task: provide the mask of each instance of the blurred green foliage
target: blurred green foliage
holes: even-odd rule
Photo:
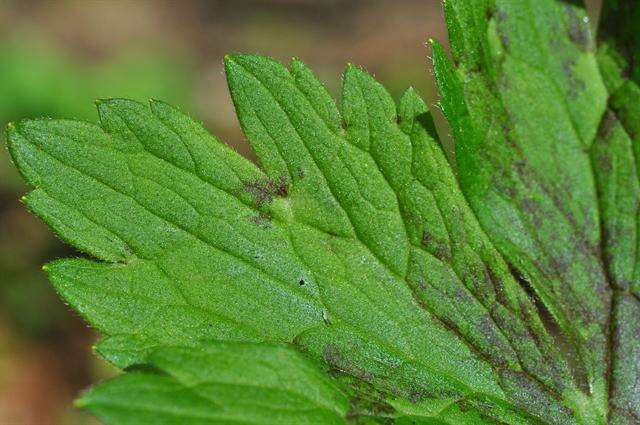
[[[5,123],[28,117],[40,116],[74,118],[96,122],[97,115],[92,105],[95,99],[122,96],[145,101],[150,98],[158,98],[188,107],[192,91],[190,87],[192,68],[186,55],[177,56],[158,50],[134,49],[117,52],[116,56],[91,60],[74,56],[61,47],[31,35],[26,37],[15,37],[0,46],[0,122]],[[0,166],[0,184],[3,189],[21,184],[15,177],[14,169],[7,166],[7,161],[1,161]]]

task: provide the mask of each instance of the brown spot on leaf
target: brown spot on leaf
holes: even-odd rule
[[[261,181],[250,182],[245,184],[245,188],[252,196],[255,202],[258,207],[270,203],[273,199],[273,195],[269,189],[267,182],[270,180],[266,181],[260,180]]]
[[[374,376],[369,372],[354,364],[348,359],[343,356],[339,348],[332,344],[327,344],[323,351],[323,358],[326,363],[333,368],[337,369],[367,382],[371,382],[374,380]]]
[[[282,175],[279,179],[275,188],[275,195],[279,197],[284,197],[288,196],[288,186],[286,178]]]
[[[425,398],[425,395],[420,391],[416,390],[412,390],[409,395],[409,401],[414,404],[418,403],[419,402]]]
[[[568,360],[567,365],[571,371],[576,383],[583,391],[588,392],[589,387],[585,372],[578,360],[579,356],[574,345],[569,343],[563,336],[564,334],[559,324],[539,296],[527,277],[512,264],[507,264],[511,273],[530,299],[538,313],[543,325],[561,351],[565,352],[565,358]],[[566,299],[571,299],[570,294],[564,293],[560,297]],[[533,264],[539,269],[544,270],[538,262]],[[567,289],[565,285],[561,285],[559,289]]]
[[[487,264],[487,265],[484,269],[484,271],[487,281],[490,282],[492,287],[494,288],[496,300],[503,305],[509,305],[510,303],[506,296],[505,288],[505,284],[502,278],[496,271],[491,264]]]
[[[366,382],[358,380],[352,380],[351,385],[354,394],[349,400],[351,407],[346,415],[347,419],[356,423],[367,423],[366,421],[362,422],[358,419],[367,418],[374,416],[389,416],[388,418],[382,419],[378,423],[391,425],[396,422],[390,417],[396,410],[384,400],[388,399],[388,394],[373,388]]]
[[[422,239],[422,243],[425,247],[429,247],[431,242],[431,236],[427,231],[423,231]]]
[[[530,198],[526,198],[521,200],[520,204],[520,208],[527,213],[533,222],[534,226],[538,228],[542,226],[543,222],[543,218],[544,218],[539,206],[536,201]]]
[[[606,173],[607,173],[611,172],[612,168],[612,157],[602,152],[600,152],[596,157],[596,162],[598,169]]]
[[[611,110],[607,110],[604,114],[600,123],[598,131],[598,137],[605,140],[609,139],[611,135],[612,130],[616,125],[618,121],[615,115]]]
[[[263,179],[245,183],[245,190],[252,195],[254,201],[258,207],[271,203],[274,197],[284,197],[288,196],[288,183],[286,177],[282,176],[276,181],[269,179]]]
[[[565,11],[567,18],[567,29],[569,37],[572,43],[582,50],[586,51],[589,50],[590,44],[590,33],[589,24],[581,19],[574,8],[568,5],[565,7]]]
[[[568,80],[569,84],[569,90],[568,95],[571,99],[575,98],[582,92],[586,89],[586,85],[584,81],[577,77],[574,70],[576,63],[574,59],[568,59],[563,62],[562,67],[564,73]]]
[[[509,37],[501,25],[498,25],[497,28],[498,35],[503,48],[505,52],[509,52],[510,46],[510,41]]]
[[[339,349],[335,345],[331,344],[327,344],[324,348],[323,353],[323,357],[326,363],[333,367],[340,368],[341,360],[341,355]]]
[[[261,213],[251,216],[251,220],[257,225],[265,228],[270,226],[271,217],[269,213],[262,212]]]
[[[422,235],[421,243],[429,252],[437,258],[442,261],[449,261],[451,257],[451,254],[448,247],[441,241],[435,240],[429,232],[425,230]]]

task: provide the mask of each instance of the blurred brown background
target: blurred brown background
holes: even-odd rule
[[[0,124],[35,116],[68,117],[96,121],[92,100],[105,97],[156,98],[175,104],[205,123],[211,131],[246,155],[248,151],[235,118],[222,71],[222,56],[231,51],[266,54],[287,62],[294,55],[311,65],[333,93],[337,93],[340,72],[347,61],[365,66],[396,95],[411,84],[432,101],[434,93],[427,65],[428,49],[423,45],[428,36],[446,40],[440,0],[283,0],[173,1],[0,1]],[[0,153],[0,424],[95,424],[92,418],[71,408],[72,399],[92,382],[116,373],[91,353],[90,347],[96,336],[58,299],[46,280],[40,265],[53,259],[77,254],[53,237],[52,233],[20,205],[19,198],[26,190],[10,162],[4,143]]]

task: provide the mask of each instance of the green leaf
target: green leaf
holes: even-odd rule
[[[619,46],[630,41],[604,27],[597,50],[583,8],[558,0],[447,1],[445,6],[454,61],[433,41],[434,67],[444,110],[455,138],[458,175],[454,174],[440,145],[427,105],[409,88],[397,105],[384,88],[363,70],[350,64],[344,72],[339,106],[303,62],[294,59],[288,68],[265,56],[234,55],[224,58],[228,83],[240,124],[260,163],[258,168],[215,139],[189,117],[159,100],[146,105],[118,98],[97,102],[101,126],[66,120],[26,120],[8,128],[9,149],[18,168],[34,189],[23,202],[64,240],[95,259],[62,259],[45,266],[52,283],[62,298],[103,335],[95,350],[126,373],[93,389],[77,403],[109,423],[337,423],[341,422],[565,424],[632,423],[638,416],[640,286],[636,264],[639,184],[635,160],[640,111],[632,96],[638,89]],[[615,22],[620,9],[612,8],[603,22]]]
[[[156,350],[144,360],[152,370],[136,370],[107,382],[85,395],[75,403],[79,406],[88,408],[108,423],[263,423],[266,417],[270,423],[330,424],[342,423],[348,409],[348,401],[326,375],[320,373],[316,366],[293,349],[283,345],[210,342],[198,347],[197,351],[187,347],[175,347]]]
[[[584,10],[563,1],[529,1],[463,2],[454,0],[447,3],[452,49],[457,66],[453,67],[439,45],[434,45],[434,68],[443,97],[442,106],[454,132],[461,187],[480,221],[503,256],[525,280],[548,313],[549,326],[557,326],[567,355],[574,360],[570,364],[577,395],[562,391],[579,406],[575,415],[584,423],[602,422],[608,417],[614,423],[633,423],[638,417],[638,327],[640,308],[635,280],[639,191],[633,144],[611,109],[613,104],[629,102],[617,100],[616,88],[627,83],[611,71],[617,61],[607,53],[616,50],[603,42],[597,53]],[[608,14],[604,18],[604,25],[626,34],[632,33],[620,17]],[[616,9],[624,3],[629,10],[632,2],[610,2],[604,8]],[[466,23],[469,29],[465,35],[455,29]],[[629,120],[629,126],[637,125],[639,114]],[[483,14],[490,17],[487,21],[473,18]],[[632,106],[637,110],[637,94]]]
[[[612,347],[610,401],[612,423],[636,423],[640,417],[640,348],[639,342],[640,328],[640,272],[637,266],[640,216],[640,169],[637,164],[640,153],[640,75],[637,71],[640,60],[640,47],[638,9],[633,1],[610,1],[605,3],[602,23],[599,32],[601,46],[598,53],[598,59],[601,71],[609,92],[608,109],[602,121],[592,156],[600,196],[605,258],[609,266],[609,276],[615,287],[612,318],[613,330],[611,338]]]

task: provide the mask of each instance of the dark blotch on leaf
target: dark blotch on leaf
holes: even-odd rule
[[[502,45],[504,50],[508,52],[510,45],[510,40],[502,24],[506,24],[507,17],[506,13],[502,9],[497,9],[493,15],[496,23],[496,29]]]
[[[572,344],[568,344],[562,337],[563,333],[559,325],[551,313],[545,305],[527,278],[512,264],[507,264],[512,275],[533,303],[544,326],[562,351],[566,353],[565,357],[568,361],[568,365],[577,385],[585,392],[589,391],[589,384],[584,370],[578,362],[579,356],[575,348]]]
[[[332,344],[327,344],[323,351],[323,357],[326,363],[330,366],[341,371],[343,371],[351,375],[367,382],[371,382],[374,380],[374,376],[369,372],[354,364],[348,359],[343,356],[338,347]]]
[[[576,46],[582,50],[588,50],[590,46],[589,24],[581,19],[574,8],[568,5],[565,8],[565,12],[567,17],[568,33],[570,39]]]
[[[522,210],[526,212],[533,222],[534,226],[539,227],[543,226],[544,219],[544,215],[541,210],[538,204],[534,199],[530,198],[525,198],[520,201],[519,205]]]
[[[607,173],[611,172],[612,168],[612,157],[603,153],[601,153],[596,156],[596,163],[599,169],[600,170]],[[603,232],[604,234],[604,229]]]
[[[267,181],[260,181],[250,182],[245,184],[245,188],[252,196],[255,202],[258,207],[270,203],[273,199],[273,195],[269,189],[269,186],[267,182],[273,183],[269,180]]]
[[[505,11],[501,9],[497,8],[494,14],[494,15],[496,19],[498,22],[502,22],[506,21],[507,17],[507,15]]]
[[[598,137],[605,140],[609,138],[613,129],[617,123],[617,119],[615,115],[611,110],[607,110],[603,116],[598,130]]]
[[[246,183],[245,186],[245,190],[252,195],[255,202],[258,207],[271,203],[274,197],[284,197],[288,196],[288,184],[287,180],[283,175],[276,181],[269,179],[264,179]]]
[[[345,416],[354,423],[358,424],[367,422],[361,422],[362,417],[368,418],[372,415],[377,416],[389,416],[395,412],[395,409],[385,401],[389,396],[389,394],[376,389],[368,383],[344,374],[339,374],[339,378],[343,379],[348,384],[352,391],[352,394],[349,400],[351,407]],[[375,423],[386,424],[392,424],[396,423],[391,416],[387,418],[381,418]]]
[[[329,344],[324,347],[323,353],[323,358],[327,364],[333,367],[340,368],[341,359],[341,355],[339,349],[335,345]]]
[[[426,231],[424,231],[422,237],[422,244],[427,247],[430,245],[431,241],[431,235]]]
[[[440,260],[445,261],[450,259],[451,255],[447,246],[440,241],[435,240],[427,231],[423,231],[421,243],[433,255]]]
[[[574,60],[565,60],[562,65],[563,71],[565,75],[569,81],[569,90],[568,94],[569,98],[573,98],[577,97],[579,93],[584,91],[586,89],[586,85],[584,81],[577,77],[574,70],[576,64]]]
[[[271,217],[268,213],[262,212],[260,213],[255,215],[251,217],[251,220],[256,224],[261,227],[269,227],[270,223]]]

